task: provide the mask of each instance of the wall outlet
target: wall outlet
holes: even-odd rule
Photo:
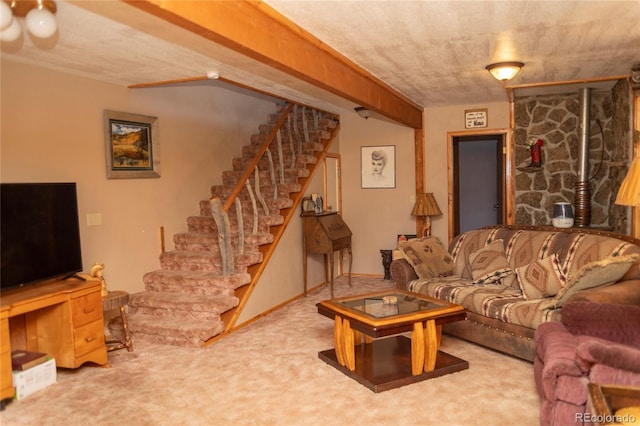
[[[102,224],[101,217],[101,213],[89,213],[86,215],[87,221],[87,225],[88,227],[95,226],[99,226]]]

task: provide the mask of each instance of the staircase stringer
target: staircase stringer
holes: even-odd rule
[[[219,335],[214,337],[204,344],[209,344],[232,331],[236,322],[243,310],[269,261],[273,255],[282,236],[298,207],[315,173],[322,163],[327,153],[338,134],[340,129],[339,123],[335,128],[331,129],[331,137],[323,142],[324,148],[322,152],[318,155],[318,161],[314,164],[307,164],[306,167],[309,172],[308,177],[299,177],[298,181],[301,185],[301,191],[288,195],[294,204],[290,207],[280,210],[280,214],[284,217],[283,223],[280,225],[272,226],[270,231],[274,237],[273,242],[262,245],[258,248],[263,255],[263,260],[259,263],[248,268],[248,271],[251,276],[251,282],[245,285],[236,290],[235,294],[239,301],[238,306],[222,314],[221,318],[225,324],[225,331]]]

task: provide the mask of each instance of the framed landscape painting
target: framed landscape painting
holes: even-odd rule
[[[107,169],[107,177],[111,179],[134,178],[151,178],[160,177],[160,165],[157,123],[157,117],[126,113],[106,110],[104,114]]]

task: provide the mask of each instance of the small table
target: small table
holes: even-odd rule
[[[377,393],[468,368],[468,362],[443,352],[439,350],[442,324],[466,319],[466,312],[462,306],[418,294],[400,290],[386,291],[323,301],[317,304],[318,313],[334,320],[334,349],[319,352],[318,357]],[[396,335],[411,331],[411,338]],[[373,340],[382,337],[386,339]]]
[[[107,351],[112,351],[118,349],[126,348],[128,352],[133,351],[133,346],[131,341],[125,309],[129,299],[129,293],[125,291],[109,291],[107,296],[104,296],[102,300],[103,306],[103,311],[107,311],[119,309],[120,315],[122,321],[125,340],[110,340],[106,341]]]

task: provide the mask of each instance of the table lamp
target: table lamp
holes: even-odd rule
[[[640,153],[634,159],[624,180],[621,185],[616,198],[615,203],[620,205],[635,206],[640,206]]]
[[[421,236],[431,236],[431,216],[440,216],[442,213],[432,193],[418,193],[416,199],[416,201],[411,214],[414,216],[420,216],[424,218],[424,225],[421,231]]]

